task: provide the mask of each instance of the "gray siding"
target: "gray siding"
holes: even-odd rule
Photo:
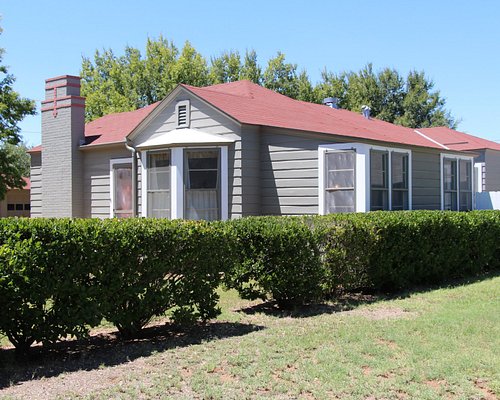
[[[500,151],[492,150],[488,149],[485,153],[485,162],[486,174],[485,191],[500,191]]]
[[[412,201],[413,205],[413,209],[441,209],[440,162],[440,152],[428,152],[424,150],[413,150],[412,152],[412,174],[413,184],[412,188],[413,192]]]
[[[121,158],[131,158],[131,153],[122,145],[111,148],[110,147],[90,149],[84,151],[83,163],[84,167],[83,187],[84,213],[84,217],[101,218],[108,218],[110,214],[111,195],[110,190],[110,160]]]
[[[267,128],[262,130],[261,143],[261,161],[260,165],[261,183],[261,214],[266,215],[305,215],[318,213],[318,148],[319,144],[336,143],[333,140],[316,135],[307,134],[298,136],[293,133]]]
[[[41,152],[37,153],[31,153],[31,163],[30,172],[31,186],[30,195],[31,213],[31,217],[42,217],[42,183]]]
[[[234,171],[241,174],[239,182],[233,188],[233,194],[240,198],[241,216],[261,215],[261,182],[260,159],[261,155],[260,140],[260,128],[253,126],[246,126],[242,128],[241,137],[241,142],[240,159],[234,160]]]
[[[178,101],[190,100],[190,128],[203,130],[208,133],[221,135],[235,139],[234,145],[229,146],[228,156],[229,202],[229,218],[238,218],[244,215],[250,215],[256,212],[257,203],[247,191],[256,183],[252,182],[252,177],[242,173],[242,165],[248,162],[242,158],[242,140],[245,144],[245,150],[250,162],[256,151],[252,151],[252,144],[256,139],[256,134],[251,128],[247,131],[242,139],[241,126],[225,115],[188,93],[181,91],[156,117],[140,134],[134,141],[139,142],[165,134],[172,130],[176,129],[176,123],[175,106]],[[249,194],[248,201],[243,202],[243,189],[245,180],[249,180],[249,186],[245,190],[245,195]],[[244,210],[243,204],[248,208],[248,210]]]

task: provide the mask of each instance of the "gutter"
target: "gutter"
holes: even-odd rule
[[[138,175],[137,171],[138,167],[137,158],[137,153],[138,153],[137,149],[133,146],[131,141],[127,140],[125,143],[125,147],[132,152],[132,189],[133,197],[132,201],[133,211],[133,217],[138,217],[138,190],[137,192],[138,184]]]

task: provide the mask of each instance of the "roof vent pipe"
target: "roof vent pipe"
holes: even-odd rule
[[[339,99],[335,97],[327,97],[329,98],[325,98],[322,103],[327,106],[332,108],[337,109],[339,108],[338,103]]]
[[[371,109],[369,106],[365,105],[364,105],[361,107],[363,116],[367,119],[370,119],[370,115]]]

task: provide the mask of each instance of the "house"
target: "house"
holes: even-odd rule
[[[30,189],[31,185],[30,178],[24,177],[23,178],[25,185],[22,189],[14,188],[16,189],[8,189],[5,197],[0,203],[0,218],[9,217],[30,217]]]
[[[442,130],[413,130],[369,117],[369,110],[365,110],[364,115],[336,108],[334,99],[329,99],[329,105],[319,105],[294,100],[247,81],[242,81],[200,88],[180,84],[162,101],[135,111],[108,115],[86,124],[84,120],[85,99],[80,96],[80,78],[67,75],[46,80],[45,99],[42,103],[42,145],[31,150],[32,164],[31,214],[35,217],[123,217],[134,216],[200,219],[224,219],[255,215],[298,215],[377,210],[431,209],[469,210],[474,208],[474,163],[484,159],[487,173],[493,175],[484,188],[497,190],[499,144],[466,135],[472,141],[483,144],[464,146],[460,137],[455,144],[454,133]]]

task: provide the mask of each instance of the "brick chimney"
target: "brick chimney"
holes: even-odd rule
[[[45,99],[42,104],[42,217],[83,217],[83,183],[82,162],[83,156],[78,148],[84,141],[85,118],[85,99],[80,96],[80,77],[66,75],[48,79],[45,83]]]

